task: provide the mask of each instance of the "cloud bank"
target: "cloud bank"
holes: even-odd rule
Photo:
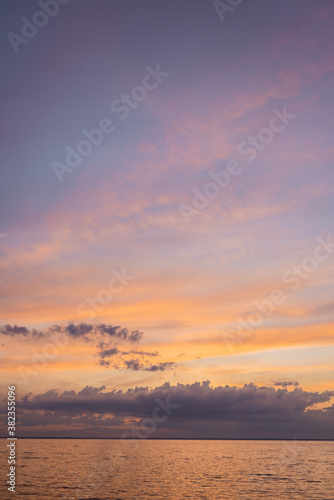
[[[334,405],[330,404],[334,391],[312,392],[297,388],[290,391],[286,388],[260,387],[250,383],[242,387],[228,386],[211,387],[209,380],[190,384],[178,384],[173,386],[168,383],[151,389],[147,387],[138,387],[124,391],[115,389],[107,392],[105,386],[97,387],[87,386],[79,392],[50,390],[45,393],[36,395],[27,394],[18,403],[21,430],[36,436],[40,432],[58,435],[66,435],[68,425],[76,436],[91,436],[120,437],[124,431],[132,425],[140,425],[141,420],[150,418],[158,400],[165,404],[177,407],[166,421],[160,424],[153,437],[226,438],[333,439],[334,423]],[[316,403],[329,403],[324,409],[311,409]],[[58,422],[59,429],[50,428],[51,422]],[[42,421],[46,427],[39,428]],[[36,415],[33,419],[28,416],[32,414]]]

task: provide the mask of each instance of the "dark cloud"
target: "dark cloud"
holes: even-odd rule
[[[115,326],[109,325],[101,324],[97,326],[102,333],[105,333],[111,337],[115,336],[122,337],[127,336],[127,329],[121,329],[121,327],[119,326]]]
[[[119,353],[120,352],[118,348],[114,347],[112,348],[106,349],[101,351],[98,353],[100,357],[100,358],[104,359],[104,358],[113,356]]]
[[[138,370],[143,368],[139,360],[137,359],[132,359],[128,360],[124,360],[124,363],[128,370],[129,369],[130,369],[134,371],[138,371]]]
[[[67,339],[77,340],[81,339],[87,342],[95,342],[97,349],[98,365],[118,369],[124,368],[134,370],[145,369],[146,365],[141,362],[126,357],[134,354],[139,357],[144,361],[144,357],[153,357],[159,355],[157,351],[152,352],[133,349],[125,350],[121,350],[114,344],[138,344],[141,340],[143,336],[143,332],[136,330],[130,330],[126,327],[116,326],[105,324],[92,324],[82,323],[76,324],[72,322],[66,325],[53,325],[43,331],[39,331],[35,329],[29,329],[25,326],[7,325],[0,327],[0,334],[8,336],[19,336],[23,337],[28,341],[32,339],[54,339],[63,337],[62,343]],[[112,363],[109,358],[114,358]],[[164,369],[161,366],[160,370]]]
[[[22,399],[23,407],[36,409],[53,410],[61,409],[68,410],[75,408],[79,410],[89,410],[102,413],[106,411],[127,414],[122,412],[131,410],[130,415],[139,416],[153,403],[155,398],[163,398],[167,396],[180,405],[179,416],[188,417],[194,416],[209,419],[225,417],[238,419],[242,418],[253,419],[265,414],[270,414],[282,417],[290,411],[303,412],[312,405],[329,401],[334,391],[327,391],[322,393],[305,391],[301,388],[296,388],[291,391],[287,389],[276,389],[272,387],[259,387],[253,384],[247,384],[240,388],[235,386],[220,386],[212,388],[209,381],[190,384],[178,384],[174,387],[168,383],[153,389],[146,387],[138,387],[124,391],[115,391],[105,392],[105,386],[97,387],[87,386],[77,393],[73,391],[65,391],[60,394],[55,390],[50,390],[45,393],[33,396],[29,394]],[[141,403],[138,407],[139,399]]]
[[[332,439],[334,430],[334,407],[330,402],[334,392],[327,391],[322,393],[305,391],[301,387],[290,390],[285,388],[259,387],[253,384],[247,384],[242,387],[228,386],[210,387],[210,381],[200,383],[171,385],[167,383],[156,388],[140,387],[134,389],[106,391],[104,386],[96,388],[87,386],[79,392],[71,391],[58,392],[53,390],[39,395],[28,395],[18,401],[18,413],[24,427],[26,419],[33,412],[51,412],[54,419],[64,417],[75,420],[81,415],[90,419],[91,429],[92,435],[110,435],[109,431],[105,434],[105,425],[98,429],[101,423],[101,416],[113,418],[139,419],[150,418],[159,401],[164,405],[175,405],[166,422],[160,422],[155,436],[211,438],[275,438]],[[310,409],[317,403],[329,403],[326,409]],[[126,428],[122,425],[120,429],[113,430],[113,436],[119,437]],[[6,409],[4,403],[2,412],[4,423]],[[87,434],[82,429],[82,436]]]
[[[10,325],[0,326],[0,334],[10,336],[21,335],[28,338],[45,337],[51,336],[55,334],[65,334],[73,339],[82,338],[86,340],[89,340],[98,336],[102,336],[105,338],[111,338],[126,342],[135,343],[140,342],[143,336],[143,332],[136,330],[131,331],[125,327],[102,324],[95,325],[83,323],[78,324],[70,323],[66,326],[58,325],[53,325],[44,331],[39,331],[35,329],[29,329],[24,326]]]
[[[143,356],[147,356],[152,357],[159,356],[159,353],[156,351],[153,352],[147,351],[129,350],[131,351],[125,352],[124,350],[123,354],[135,354]]]
[[[293,386],[297,387],[299,386],[299,382],[295,381],[275,381],[273,382],[274,386],[286,387]]]
[[[25,327],[20,327],[16,325],[12,326],[8,324],[4,326],[0,326],[0,334],[5,335],[11,336],[20,335],[26,336],[29,335],[30,331]]]
[[[153,357],[159,355],[157,351],[154,352],[144,351],[131,350],[127,351],[122,351],[115,347],[104,349],[102,348],[106,345],[103,342],[102,345],[100,343],[101,350],[98,354],[100,358],[104,359],[104,358],[113,356],[117,354],[128,355],[133,354],[137,354],[137,355]]]
[[[172,362],[164,362],[156,364],[155,364],[145,368],[146,371],[153,371],[151,372],[158,371],[163,371],[174,366],[176,366],[176,364]]]
[[[81,323],[77,325],[73,324],[75,323],[70,323],[69,325],[65,327],[65,332],[70,336],[74,338],[80,337],[84,337],[86,336],[94,330],[94,326],[92,325]],[[54,326],[58,327],[58,324]]]
[[[106,367],[111,367],[116,369],[120,369],[124,368],[130,370],[136,371],[141,370],[153,371],[164,370],[170,366],[174,365],[174,363],[160,363],[156,365],[149,365],[145,364],[138,359],[127,359],[126,356],[133,354],[139,355],[143,359],[146,357],[158,356],[159,354],[156,352],[138,351],[135,350],[123,351],[115,347],[109,347],[111,348],[101,349],[97,354],[99,358],[98,365]],[[104,348],[105,344],[103,343],[99,346]],[[113,360],[107,359],[105,358],[113,358]]]
[[[69,426],[74,427],[79,426],[83,429],[89,427],[101,428],[106,427],[110,428],[124,424],[124,419],[121,417],[113,417],[102,415],[82,414],[75,416],[70,415],[66,413],[54,412],[48,411],[44,412],[34,411],[29,411],[27,412],[22,412],[21,419],[26,427],[35,428],[33,427],[47,428],[51,426]]]
[[[101,366],[109,367],[111,365],[110,361],[105,360],[101,359],[100,359],[98,363]]]
[[[165,362],[152,365],[148,365],[143,363],[138,359],[132,359],[128,360],[124,359],[124,364],[127,369],[133,370],[135,371],[142,370],[154,372],[159,371],[163,371],[174,366],[176,366],[176,364],[172,362]]]
[[[153,371],[162,371],[171,366],[174,366],[174,363],[160,363],[153,365],[149,365],[145,361],[145,357],[154,357],[159,355],[157,351],[152,352],[140,350],[140,351],[132,349],[125,351],[113,346],[111,346],[104,342],[100,342],[97,346],[101,349],[97,354],[99,359],[98,364],[105,367],[111,367],[115,369],[126,369],[136,371],[140,370]],[[137,358],[127,358],[127,356],[133,355],[134,353]]]
[[[138,330],[130,331],[126,328],[122,328],[119,326],[115,326],[100,324],[101,325],[96,325],[96,329],[101,333],[109,335],[111,337],[115,337],[121,339],[125,341],[134,342],[140,342],[144,334]]]

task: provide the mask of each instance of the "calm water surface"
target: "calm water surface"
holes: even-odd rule
[[[234,499],[317,500],[334,500],[334,442],[229,441],[188,441],[142,440],[138,441],[109,440],[34,440],[22,439],[17,441],[17,494],[7,492],[6,477],[8,471],[6,441],[1,439],[0,469],[1,473],[0,499],[15,498],[36,499],[42,498],[139,500],[154,499],[230,500]]]

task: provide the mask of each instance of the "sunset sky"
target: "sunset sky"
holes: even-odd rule
[[[328,0],[246,0],[220,15],[210,0],[159,1],[73,0],[63,4],[32,37],[27,24],[42,7],[33,0],[5,1],[1,6],[2,112],[0,255],[1,281],[0,342],[2,395],[13,383],[21,400],[18,433],[25,436],[119,436],[130,426],[153,413],[155,398],[169,399],[180,406],[152,437],[333,437],[334,369],[334,254],[333,199],[334,3]]]

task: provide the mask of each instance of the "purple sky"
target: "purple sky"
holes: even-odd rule
[[[226,12],[222,21],[210,0],[152,1],[80,0],[1,1],[1,88],[2,112],[0,257],[1,275],[0,345],[2,389],[16,383],[22,410],[21,435],[70,435],[117,436],[152,413],[156,391],[165,398],[172,393],[180,407],[158,428],[156,436],[224,437],[232,431],[239,437],[318,437],[333,436],[333,281],[333,154],[334,4],[327,0],[312,1],[246,0]],[[130,391],[138,386],[144,395],[138,403]],[[80,400],[87,385],[84,403],[76,406],[68,402]],[[34,29],[32,22],[46,25]]]

